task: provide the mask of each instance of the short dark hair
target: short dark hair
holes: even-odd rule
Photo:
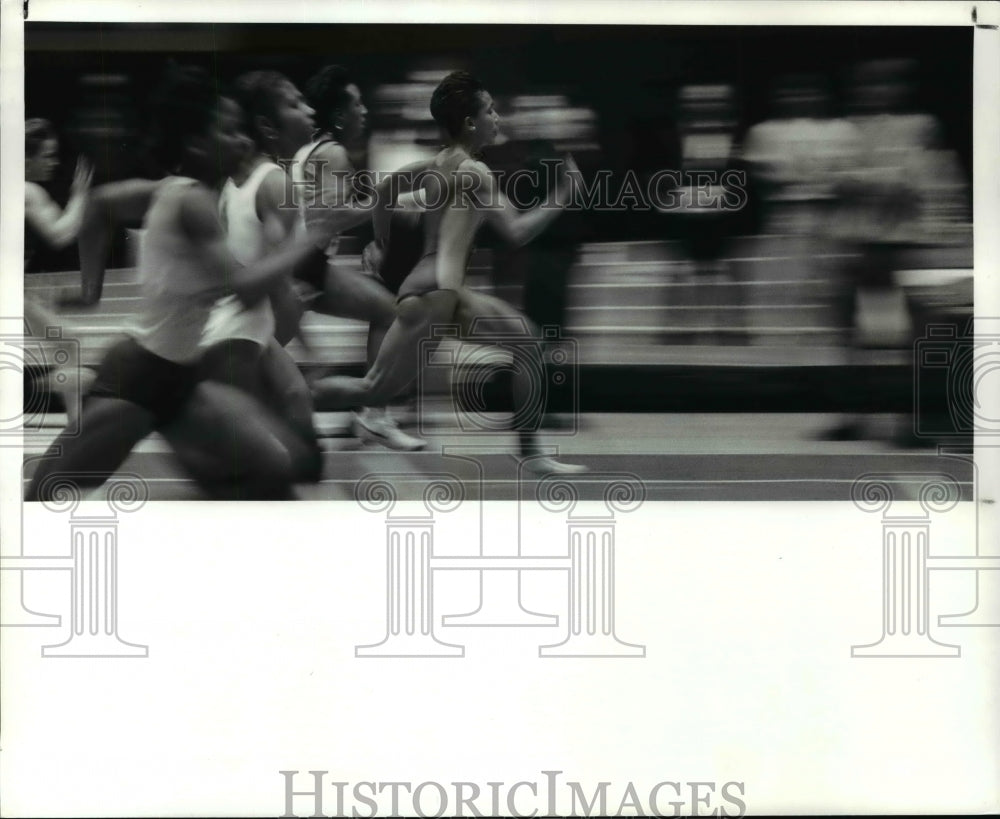
[[[435,121],[452,137],[457,136],[466,117],[475,116],[479,111],[482,103],[479,97],[486,89],[480,81],[466,71],[456,71],[445,77],[433,92],[430,104],[430,112]]]
[[[271,70],[255,70],[239,76],[234,84],[235,96],[243,111],[245,128],[248,134],[260,148],[263,144],[263,135],[258,131],[256,119],[259,115],[274,121],[277,115],[277,104],[280,87],[292,84],[287,77],[279,72]]]
[[[343,109],[349,104],[351,97],[347,87],[355,83],[345,67],[338,65],[326,65],[307,81],[304,89],[307,100],[315,112],[317,125],[323,129],[329,128],[332,116],[338,111]]]
[[[193,136],[206,134],[216,115],[222,95],[218,82],[203,69],[196,66],[180,66],[172,62],[167,67],[152,102],[152,113],[153,147],[158,158],[165,168],[173,169],[184,156],[188,140]]]
[[[34,157],[39,151],[44,142],[57,139],[55,131],[52,125],[48,120],[40,118],[32,118],[25,121],[25,154],[26,158]]]

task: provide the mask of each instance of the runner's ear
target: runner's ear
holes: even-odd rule
[[[341,109],[337,109],[332,112],[332,123],[335,130],[339,131],[343,131],[344,115],[344,111]]]
[[[189,155],[200,159],[206,157],[209,149],[207,135],[191,135],[187,140],[186,151]]]
[[[262,136],[268,139],[275,139],[277,136],[277,130],[269,119],[265,116],[261,115],[257,115],[254,119],[255,130]]]

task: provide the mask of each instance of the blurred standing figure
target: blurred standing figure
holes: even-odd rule
[[[884,280],[886,265],[903,249],[947,242],[952,227],[963,218],[964,188],[953,153],[944,149],[942,125],[931,115],[912,110],[914,64],[907,60],[884,60],[860,64],[854,73],[850,104],[850,120],[856,130],[857,140],[852,167],[843,186],[844,199],[837,223],[837,235],[845,242],[852,243],[868,260],[868,267]]]
[[[526,316],[538,327],[558,327],[564,331],[569,280],[582,234],[581,212],[568,210],[544,232],[525,245],[513,246],[492,232],[486,244],[492,248],[493,258],[492,275],[494,288],[503,299],[522,308]],[[507,132],[495,144],[484,147],[482,154],[484,162],[493,170],[505,195],[515,208],[524,211],[549,198],[554,193],[555,175],[552,169],[566,151],[559,151],[556,142],[560,137],[561,121],[545,118],[547,113],[565,114],[569,102],[560,96],[555,103],[548,97],[521,97],[513,100],[511,113],[505,118]],[[549,411],[542,420],[545,425],[558,425],[561,421]]]
[[[886,59],[863,63],[854,70],[850,119],[856,130],[857,143],[853,164],[841,185],[841,204],[832,230],[850,259],[841,268],[839,299],[843,322],[850,327],[851,360],[861,361],[864,349],[907,347],[913,342],[914,330],[904,294],[895,279],[904,252],[935,244],[935,237],[927,233],[929,213],[933,215],[935,187],[939,187],[941,126],[932,115],[911,111],[913,62]],[[854,415],[830,432],[830,438],[856,438],[866,433],[861,419]]]
[[[830,220],[836,211],[838,191],[859,150],[860,138],[857,128],[845,119],[831,117],[831,104],[826,78],[816,73],[780,76],[774,85],[770,118],[751,127],[745,139],[744,156],[753,187],[762,201],[761,235],[758,256],[769,257],[767,278],[782,283],[767,299],[786,308],[816,303],[829,292],[829,282],[838,275],[828,262],[838,248],[830,236]],[[786,309],[790,321],[802,325],[805,311]],[[802,343],[802,333],[788,336],[795,344]],[[826,323],[814,319],[817,330]]]
[[[857,150],[858,132],[848,121],[831,117],[829,94],[820,75],[785,75],[776,82],[772,103],[772,118],[751,127],[745,139],[744,158],[765,202],[763,233],[787,238],[804,237],[813,240],[823,235],[832,210],[838,184]]]
[[[732,206],[739,200],[729,185],[733,178],[726,172],[735,170],[739,154],[736,132],[736,116],[733,86],[727,85],[689,85],[680,89],[678,100],[678,130],[681,184],[674,188],[671,206],[664,211],[675,215],[682,243],[691,265],[691,297],[676,306],[697,307],[697,312],[709,316],[707,325],[696,318],[687,328],[694,331],[697,337],[711,338],[715,332],[725,331],[738,340],[745,339],[742,319],[724,318],[716,308],[721,304],[717,284],[734,278],[732,270],[725,260],[725,253],[740,215]],[[736,287],[735,302],[742,307],[743,299]]]

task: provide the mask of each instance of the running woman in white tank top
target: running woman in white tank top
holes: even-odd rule
[[[201,333],[216,299],[227,292],[237,292],[249,305],[266,295],[291,267],[315,254],[328,237],[290,242],[281,251],[250,267],[241,267],[228,251],[218,215],[218,187],[238,166],[245,142],[239,108],[233,101],[219,98],[213,80],[202,70],[172,68],[157,104],[160,149],[165,161],[178,172],[158,185],[146,221],[146,233],[140,267],[145,300],[133,335],[114,346],[106,356],[83,410],[79,433],[64,432],[38,464],[26,500],[51,500],[63,476],[82,489],[99,486],[118,468],[138,441],[157,428],[176,446],[201,451],[217,471],[210,475],[219,496],[238,498],[289,498],[296,472],[295,441],[256,410],[253,398],[223,384],[198,383]]]
[[[235,86],[254,148],[241,172],[228,180],[222,189],[219,208],[231,253],[245,265],[266,257],[288,239],[305,232],[303,218],[294,205],[292,184],[284,168],[273,160],[287,158],[310,139],[314,129],[313,112],[295,86],[279,72],[253,71],[238,77]],[[203,376],[229,383],[254,395],[297,431],[312,453],[309,480],[321,478],[322,457],[314,427],[311,393],[299,369],[282,345],[296,333],[302,309],[287,276],[260,303],[249,306],[233,295],[218,301],[203,336]],[[323,269],[322,259],[312,267]]]
[[[275,163],[264,160],[258,162],[239,185],[231,177],[225,182],[219,198],[219,214],[227,235],[227,244],[235,259],[244,266],[263,258],[279,244],[284,235],[267,236],[264,223],[257,212],[257,197],[262,180],[272,171],[283,172]],[[275,333],[275,318],[269,297],[248,307],[233,293],[218,300],[204,329],[201,342],[206,349],[217,343],[232,339],[251,341],[263,350]]]

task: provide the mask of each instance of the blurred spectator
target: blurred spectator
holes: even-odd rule
[[[911,110],[914,64],[905,60],[879,60],[860,65],[855,69],[850,99],[850,120],[855,127],[858,139],[853,166],[844,186],[846,199],[837,224],[839,238],[867,248],[871,244],[897,249],[907,245],[933,246],[953,240],[962,233],[957,227],[966,221],[965,190],[954,152],[946,149],[940,124],[932,115]]]
[[[751,127],[746,136],[743,156],[764,201],[763,229],[766,234],[817,238],[824,233],[839,184],[857,149],[858,137],[856,129],[846,120],[831,118],[830,99],[822,77],[804,74],[780,77],[775,87],[772,103],[772,118]]]
[[[660,209],[673,218],[681,235],[681,243],[691,264],[690,288],[677,289],[678,293],[688,293],[688,299],[680,299],[672,306],[697,308],[693,330],[695,339],[709,340],[724,331],[731,341],[746,341],[744,299],[733,269],[726,259],[730,241],[737,231],[742,218],[741,210],[733,206],[741,199],[734,189],[735,179],[731,172],[738,170],[739,156],[734,88],[730,85],[684,85],[678,94],[678,127],[680,184],[674,188],[669,207]],[[734,301],[728,316],[713,308],[722,307],[719,284],[725,281],[733,282]]]
[[[838,249],[830,237],[829,222],[837,207],[838,190],[857,153],[860,139],[856,128],[845,119],[833,117],[827,78],[818,74],[791,74],[778,77],[772,88],[769,118],[752,126],[746,136],[743,155],[760,208],[761,235],[756,245],[758,256],[768,259],[770,281],[781,281],[781,291],[774,291],[773,301],[782,306],[789,326],[812,321],[817,329],[833,323],[843,328],[842,317],[831,322],[830,312],[815,309],[829,300],[830,282],[838,275],[831,267],[831,259]],[[794,344],[801,343],[802,334],[790,333],[786,338]]]
[[[588,109],[570,107],[568,99],[560,95],[521,95],[513,98],[501,121],[501,137],[483,152],[483,159],[497,177],[501,189],[516,208],[526,210],[547,199],[553,192],[557,175],[554,168],[571,147],[586,151],[593,144],[592,115]],[[558,327],[564,337],[569,280],[583,233],[580,211],[567,210],[547,230],[526,245],[514,247],[487,231],[483,242],[492,248],[492,277],[494,286],[505,300],[522,308],[526,316],[538,327]],[[558,418],[547,416],[546,423],[557,424]]]
[[[920,257],[936,246],[954,240],[954,226],[962,221],[963,186],[950,153],[942,150],[942,128],[932,115],[911,111],[913,65],[910,61],[885,59],[860,64],[854,72],[850,98],[850,119],[856,130],[858,142],[853,164],[840,186],[841,204],[832,230],[850,259],[841,267],[839,302],[845,322],[852,328],[851,360],[862,361],[865,349],[909,347],[923,329],[914,327],[911,312],[895,274],[904,266],[925,266]],[[865,435],[863,419],[851,417],[830,432],[833,438],[851,438]],[[901,442],[908,442],[912,435],[907,426],[898,430]]]

